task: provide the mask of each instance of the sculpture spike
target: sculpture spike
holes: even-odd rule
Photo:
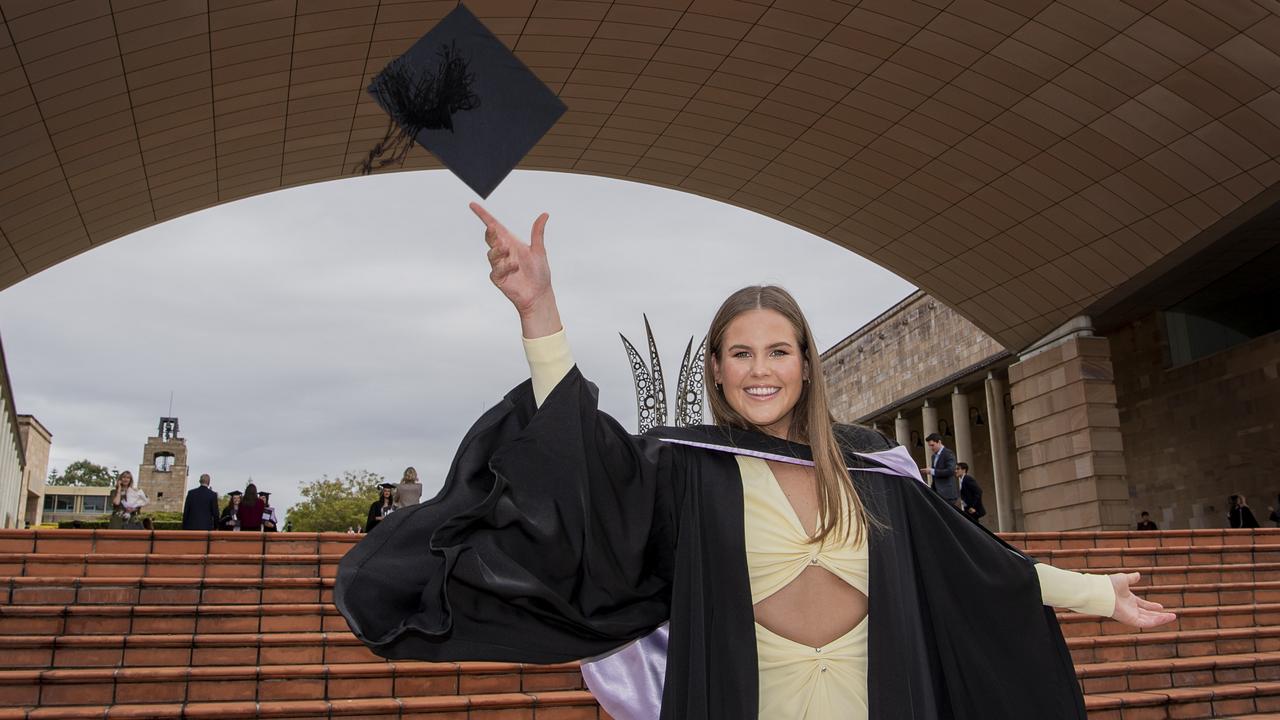
[[[643,358],[625,336],[620,334],[623,343],[630,363],[636,392],[639,433],[643,434],[649,430],[665,422],[665,412],[660,420],[656,414],[657,400],[654,394],[654,381]]]
[[[647,315],[643,315],[651,362],[650,367],[654,392],[656,400],[655,414],[657,419],[657,425],[667,424],[668,418],[666,403],[665,382],[656,345]]]

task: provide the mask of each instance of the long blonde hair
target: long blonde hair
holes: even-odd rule
[[[810,445],[815,465],[820,519],[810,542],[821,543],[833,532],[842,543],[852,537],[855,545],[862,543],[863,531],[870,521],[865,507],[855,491],[833,428],[835,422],[830,412],[821,366],[821,360],[813,334],[797,302],[786,290],[776,286],[751,286],[736,291],[727,298],[713,317],[707,337],[708,347],[704,362],[704,378],[715,378],[713,362],[723,362],[721,354],[725,332],[732,321],[743,313],[758,309],[774,310],[789,321],[797,337],[801,356],[808,367],[808,377],[793,408],[787,440]],[[721,387],[713,382],[707,389],[713,423],[764,432],[731,407]]]
[[[413,466],[409,466],[404,471],[402,477],[401,484],[408,483],[418,483],[418,475],[416,470]]]

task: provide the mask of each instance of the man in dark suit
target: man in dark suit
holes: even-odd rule
[[[933,489],[944,499],[958,508],[960,507],[960,493],[955,473],[956,467],[956,459],[953,453],[942,444],[941,437],[936,433],[931,433],[926,439],[926,444],[933,455],[933,459],[929,467],[921,468],[921,472],[931,478]]]
[[[957,478],[960,488],[961,507],[967,518],[978,524],[980,519],[986,514],[982,501],[982,491],[975,478],[968,474],[968,463],[959,462],[957,466]]]
[[[199,485],[188,492],[185,500],[182,526],[184,530],[212,530],[217,527],[219,518],[218,497],[217,493],[210,488],[211,479],[208,474],[201,474],[199,481]]]

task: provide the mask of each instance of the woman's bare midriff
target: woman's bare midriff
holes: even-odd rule
[[[845,635],[867,617],[868,599],[863,593],[823,568],[811,565],[792,582],[754,606],[756,622],[779,636],[810,647],[821,647]]]
[[[868,599],[863,593],[822,567],[815,565],[808,567],[792,582],[754,605],[755,621],[779,636],[810,647],[821,647],[845,635],[867,617]],[[769,466],[806,532],[812,534],[817,524],[818,506],[816,480],[812,468],[769,461]]]

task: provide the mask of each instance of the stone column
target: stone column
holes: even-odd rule
[[[910,452],[911,451],[910,442],[910,421],[899,411],[895,420],[895,437],[896,441]]]
[[[926,397],[922,411],[922,421],[923,425],[921,441],[922,441],[931,434],[938,433],[938,412],[936,407],[932,406]],[[930,467],[933,459],[933,455],[926,444],[924,449],[925,467]]]
[[[969,415],[970,407],[967,395],[961,391],[960,386],[955,386],[951,398],[953,414],[952,421],[954,436],[954,449],[958,462],[964,462],[972,466],[973,462],[973,450]]]
[[[998,532],[1011,532],[1015,530],[1012,496],[1013,478],[1009,461],[1010,453],[1008,438],[1009,423],[1004,406],[1004,386],[1002,381],[992,373],[989,372],[984,384],[988,417],[987,417],[992,459],[992,482],[995,489]]]
[[[1081,317],[1063,326],[1055,338],[1032,350],[1009,368],[1015,437],[1025,523],[1027,531],[1098,530],[1123,530],[1129,527],[1130,514],[1128,488],[1109,341],[1093,335],[1088,318]]]

